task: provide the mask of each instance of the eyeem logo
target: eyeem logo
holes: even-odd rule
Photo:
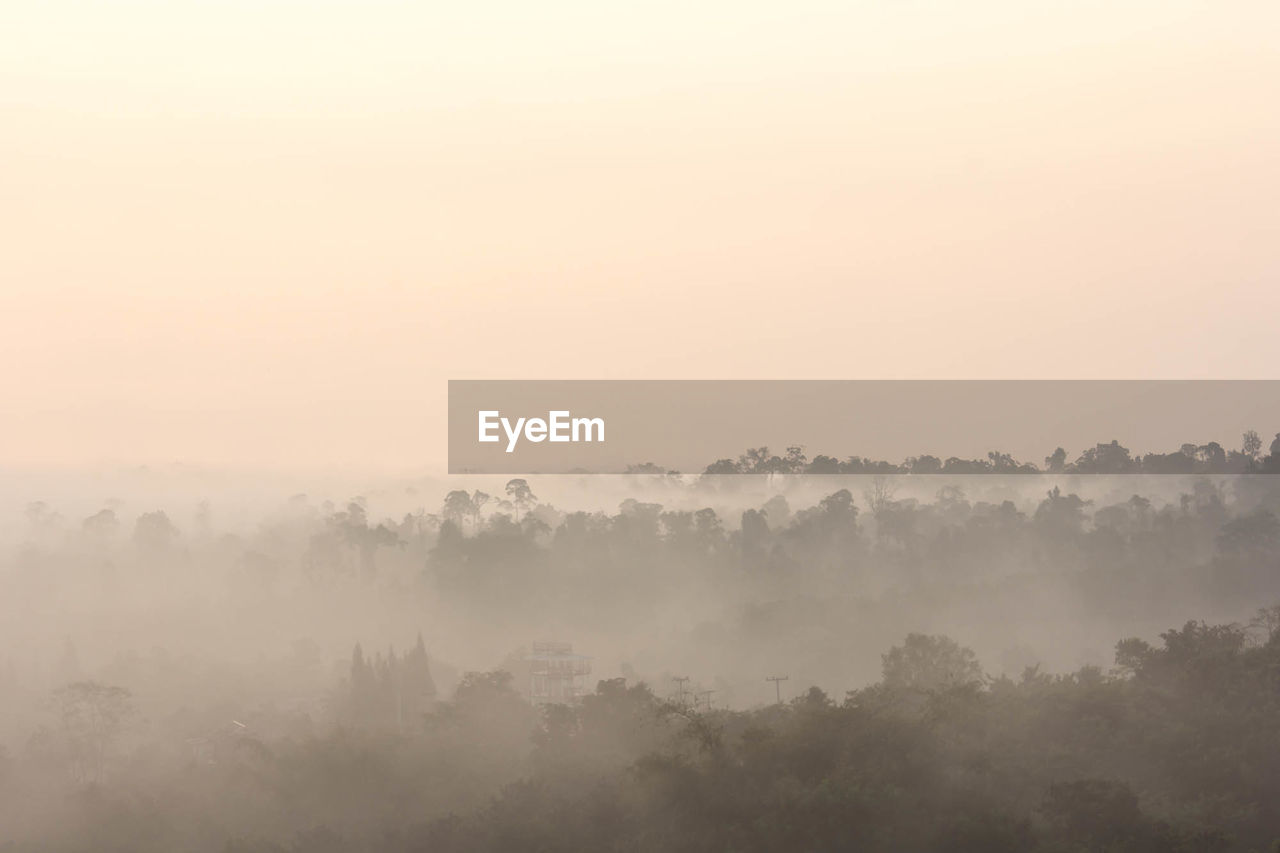
[[[483,443],[492,443],[501,441],[500,430],[505,434],[507,440],[506,453],[512,453],[521,437],[531,442],[538,443],[546,440],[552,442],[604,442],[604,420],[600,418],[572,418],[570,411],[560,410],[549,411],[547,419],[519,417],[513,422],[495,410],[480,410],[478,414],[478,440]]]

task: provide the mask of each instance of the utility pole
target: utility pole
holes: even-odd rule
[[[708,712],[711,710],[711,705],[710,696],[716,692],[715,690],[704,690],[695,694],[695,709],[700,698],[705,703],[705,707]]]
[[[678,683],[677,694],[677,699],[680,705],[684,705],[685,683],[690,680],[688,676],[678,676],[671,679]]]
[[[395,666],[394,652],[392,652],[392,665],[394,668],[395,694],[396,706],[396,725],[398,734],[403,734],[403,675],[401,667]]]
[[[780,684],[783,681],[789,680],[789,676],[785,675],[780,676],[769,676],[765,678],[766,681],[770,681],[775,684],[775,688],[777,703],[781,705]]]

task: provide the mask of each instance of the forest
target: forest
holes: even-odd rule
[[[769,453],[767,447],[749,449],[735,459],[723,457],[705,468],[707,474],[974,474],[1036,474],[1044,472],[1058,474],[1227,474],[1280,473],[1280,434],[1271,442],[1269,455],[1263,456],[1263,440],[1256,431],[1250,430],[1243,435],[1240,449],[1226,449],[1215,440],[1202,445],[1187,442],[1171,452],[1135,454],[1115,440],[1096,444],[1071,461],[1066,450],[1060,446],[1044,459],[1043,468],[1032,462],[1020,462],[1008,453],[990,451],[985,459],[965,459],[953,456],[942,459],[928,453],[910,457],[899,464],[852,455],[842,459],[821,454],[809,459],[800,446],[788,447],[782,456]],[[652,471],[652,465],[633,466],[633,470]]]
[[[985,460],[852,470],[759,447],[693,477],[637,466],[629,475],[397,482],[343,498],[289,494],[252,513],[227,498],[155,505],[157,491],[114,494],[89,513],[32,500],[6,528],[0,566],[0,851],[209,851],[215,853],[474,851],[1254,851],[1280,851],[1280,487],[1272,476],[1280,451],[1247,432],[1238,450],[1188,443],[1176,464],[1105,443],[1032,472],[997,452]],[[574,695],[551,702],[539,692],[537,668],[547,649],[575,664]]]

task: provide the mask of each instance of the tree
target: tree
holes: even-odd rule
[[[521,511],[526,511],[536,504],[537,499],[526,480],[518,478],[511,480],[506,484],[505,491],[509,499],[516,509],[517,513],[516,521],[519,521],[519,515]]]
[[[942,469],[942,460],[932,455],[927,454],[910,458],[906,461],[906,466],[911,473],[921,475],[938,474]]]
[[[384,524],[371,527],[368,523],[364,508],[358,503],[352,502],[345,513],[337,513],[329,521],[335,526],[342,541],[355,548],[360,555],[361,578],[369,583],[375,580],[377,575],[376,552],[379,547],[401,545],[398,535]]]
[[[740,552],[742,565],[749,570],[760,570],[766,564],[771,538],[769,527],[765,514],[752,508],[743,512],[741,519],[741,539]]]
[[[108,750],[132,710],[129,691],[123,688],[101,684],[93,681],[79,681],[54,690],[53,699],[66,741],[70,773],[75,781],[82,784],[99,782],[103,777]]]
[[[1198,447],[1195,454],[1196,459],[1201,462],[1208,472],[1218,472],[1223,470],[1225,466],[1226,454],[1223,448],[1216,442],[1209,442],[1208,444]]]
[[[878,515],[892,504],[896,493],[896,486],[891,478],[883,475],[875,475],[869,488],[864,491],[864,496],[873,513]]]
[[[935,690],[968,685],[982,681],[983,672],[974,652],[945,636],[931,636],[912,632],[901,646],[895,646],[882,656],[883,683],[888,687],[922,690]]]
[[[808,465],[807,472],[811,474],[834,474],[839,473],[840,467],[839,460],[833,457],[824,455],[817,455]]]
[[[768,446],[763,446],[755,448],[750,448],[739,457],[739,466],[742,471],[750,473],[762,473],[767,474],[771,473],[770,459],[772,458]]]
[[[473,529],[479,529],[482,509],[491,499],[490,495],[480,490],[475,490],[471,497],[473,524]]]
[[[165,512],[159,510],[143,514],[136,520],[133,538],[135,543],[141,551],[151,554],[161,554],[169,550],[177,539],[178,531]]]
[[[1074,464],[1075,471],[1079,473],[1104,474],[1124,473],[1131,470],[1133,462],[1129,450],[1119,444],[1115,439],[1108,443],[1099,443],[1093,448],[1087,449]],[[1183,446],[1190,447],[1193,454],[1195,450],[1194,445]]]
[[[853,500],[851,493],[846,489],[841,489],[819,500],[818,507],[821,514],[817,517],[822,527],[828,532],[847,531],[856,531],[858,510]]]
[[[1257,460],[1261,452],[1262,445],[1262,441],[1258,433],[1254,430],[1247,430],[1242,437],[1242,453],[1251,460]]]
[[[443,517],[448,520],[460,525],[464,520],[474,517],[476,510],[472,495],[465,490],[451,490],[445,497],[442,510]]]
[[[104,509],[93,515],[84,519],[82,523],[82,529],[85,534],[95,538],[108,539],[114,536],[118,530],[119,524],[116,514],[113,509]]]
[[[1140,638],[1132,637],[1120,641],[1116,644],[1115,653],[1115,661],[1117,669],[1121,675],[1132,676],[1139,672],[1151,659],[1155,651],[1151,645]]]
[[[1090,849],[1117,849],[1124,838],[1140,825],[1141,817],[1137,796],[1124,784],[1104,779],[1083,779],[1075,781],[1050,785],[1042,807],[1043,814],[1069,839]]]
[[[1082,529],[1085,521],[1084,508],[1091,503],[1074,494],[1062,495],[1060,488],[1056,486],[1047,493],[1047,498],[1038,505],[1034,518],[1036,523],[1053,533],[1061,535],[1078,534]]]
[[[1238,517],[1225,524],[1217,538],[1217,545],[1223,553],[1260,559],[1277,550],[1280,545],[1280,520],[1271,512],[1264,508],[1259,508],[1250,514]]]
[[[799,473],[804,471],[807,463],[807,458],[801,446],[789,446],[784,457],[781,462],[780,470],[784,473],[792,474]]]

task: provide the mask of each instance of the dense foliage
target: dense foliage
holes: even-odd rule
[[[544,481],[479,482],[447,492],[438,509],[374,516],[376,498],[317,504],[301,495],[249,526],[219,531],[203,503],[190,520],[149,506],[131,518],[116,504],[73,522],[42,502],[28,507],[21,539],[0,561],[0,850],[243,853],[519,851],[970,851],[1271,853],[1280,833],[1280,609],[1257,609],[1280,598],[1280,487],[1271,476],[1084,477],[1069,471],[1041,477],[815,477],[775,470],[763,449],[757,477],[684,477],[649,471],[589,482],[592,497],[613,488],[616,510],[545,498]],[[532,702],[527,645],[539,639],[568,639],[597,666],[581,701],[547,705]]]
[[[928,454],[910,457],[899,464],[852,455],[842,459],[821,454],[808,458],[800,446],[788,447],[783,455],[772,454],[767,447],[751,448],[735,459],[727,458],[718,460],[705,468],[705,474],[917,474],[1034,474],[1038,473],[1113,474],[1221,474],[1280,473],[1280,434],[1271,442],[1269,455],[1262,455],[1262,440],[1254,430],[1243,434],[1240,450],[1228,450],[1214,440],[1202,445],[1186,443],[1172,452],[1135,454],[1115,440],[1096,444],[1070,462],[1066,450],[1060,447],[1044,459],[1043,466],[1017,460],[1008,453],[990,451],[985,459],[941,458]],[[633,466],[633,471],[654,472],[653,465]]]
[[[1116,668],[1053,676],[1029,669],[1016,679],[984,677],[972,653],[947,638],[913,634],[883,656],[884,678],[837,701],[816,687],[785,704],[748,711],[705,710],[659,698],[647,685],[605,679],[577,705],[531,706],[513,689],[509,673],[468,673],[454,695],[398,734],[344,728],[322,737],[268,741],[240,736],[206,763],[144,753],[114,785],[90,784],[71,793],[70,819],[47,842],[11,844],[4,850],[221,850],[231,853],[279,853],[542,850],[936,851],[986,853],[1005,851],[1265,851],[1280,838],[1280,608],[1271,608],[1249,627],[1192,622],[1164,633],[1158,646],[1134,638],[1117,644]],[[8,760],[0,784],[7,798],[32,796],[20,761]]]

